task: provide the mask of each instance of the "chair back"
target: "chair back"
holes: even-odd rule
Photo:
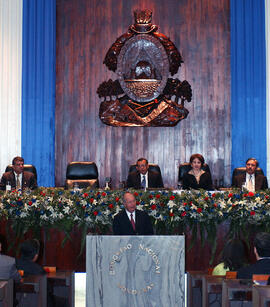
[[[190,171],[191,170],[191,166],[190,163],[186,162],[179,165],[178,182],[179,180],[179,182],[183,180],[183,178],[184,174]],[[208,165],[209,164],[204,163],[202,167],[202,171],[203,170],[211,174],[210,169]]]
[[[24,277],[22,281],[19,283],[15,283],[14,288],[15,292],[16,300],[20,302],[18,306],[37,307],[35,306],[43,307],[47,307],[47,276],[45,275],[29,275]]]
[[[161,171],[159,166],[158,164],[148,163],[149,167],[150,172],[151,171],[154,171],[160,174],[161,176]],[[133,172],[137,170],[136,168],[136,164],[131,164],[133,165],[130,165],[129,169],[129,173]]]
[[[222,285],[224,278],[224,276],[220,276],[205,275],[202,279],[202,305],[203,307],[214,306],[221,306],[222,296]],[[211,304],[215,299],[216,303],[217,304]]]
[[[74,184],[77,183],[79,188],[87,188],[85,187],[97,188],[99,187],[98,174],[98,170],[96,165],[95,162],[89,162],[72,162],[68,164],[66,172],[66,178],[65,187],[68,189],[73,188]]]
[[[35,166],[31,164],[24,164],[24,171],[30,172],[34,174],[34,175],[37,182],[37,172]],[[8,172],[13,170],[13,168],[12,164],[11,164],[7,166],[5,172]]]
[[[204,276],[208,274],[207,272],[203,271],[187,271],[187,306],[202,306],[202,285]]]
[[[252,288],[252,306],[261,307],[263,307],[270,306],[270,286],[260,285],[256,285],[255,283]]]
[[[252,290],[253,282],[250,280],[232,279],[225,279],[223,280],[222,291],[222,306],[226,307],[233,306],[252,306]]]

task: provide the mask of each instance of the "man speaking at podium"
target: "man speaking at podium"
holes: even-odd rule
[[[113,231],[114,235],[153,235],[153,230],[151,222],[149,216],[145,212],[136,209],[136,200],[134,195],[130,192],[126,192],[123,197],[125,210],[124,209],[114,217],[113,224]]]

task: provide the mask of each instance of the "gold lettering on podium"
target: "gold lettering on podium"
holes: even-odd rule
[[[122,247],[112,255],[111,260],[109,264],[109,274],[111,275],[116,275],[115,266],[118,262],[119,265],[121,261],[121,256],[129,250],[135,249],[135,247],[130,244],[130,243],[125,246]],[[151,248],[147,247],[143,244],[140,243],[136,248],[137,249],[144,252],[151,257],[151,258],[155,265],[155,272],[156,274],[160,274],[160,270],[161,268],[159,259],[155,251]],[[135,295],[146,293],[152,290],[154,286],[154,283],[146,284],[143,288],[139,289],[131,289],[119,283],[117,285],[121,290],[124,293]]]

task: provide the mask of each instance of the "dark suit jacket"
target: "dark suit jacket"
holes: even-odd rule
[[[244,267],[237,271],[237,278],[240,279],[252,279],[252,275],[255,274],[270,274],[270,259],[263,259],[259,260],[254,264]]]
[[[189,188],[196,189],[200,189],[211,190],[213,189],[211,176],[210,173],[206,172],[201,175],[201,176],[198,184],[194,175],[187,173],[186,172],[183,176],[183,189],[191,189]]]
[[[18,258],[20,259],[16,259],[16,266],[18,270],[24,270],[24,275],[41,275],[46,273],[44,269],[38,264],[34,262],[23,258]]]
[[[36,189],[37,187],[36,178],[35,180],[34,174],[30,172],[24,171],[22,175],[22,189],[28,188],[32,189]],[[16,189],[16,182],[15,175],[13,171],[9,171],[9,172],[4,173],[1,179],[0,185],[0,189],[5,191],[7,182],[10,182],[11,186],[12,189]]]
[[[136,231],[134,231],[132,225],[128,216],[125,209],[124,209],[114,217],[113,224],[113,231],[114,235],[153,235],[153,230],[150,218],[149,217],[145,212],[136,209],[135,225]]]
[[[268,187],[267,178],[261,174],[256,174],[255,172],[255,189],[256,191],[261,190],[267,189]],[[242,183],[246,181],[246,173],[244,173],[234,177],[233,179],[232,186],[239,188],[242,188]]]
[[[148,188],[163,188],[163,181],[161,176],[158,172],[152,171],[151,172],[148,168]],[[127,187],[130,188],[140,189],[141,187],[141,179],[139,171],[135,171],[130,173],[129,173],[127,181]]]

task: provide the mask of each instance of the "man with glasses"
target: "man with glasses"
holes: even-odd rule
[[[114,235],[153,235],[153,230],[151,222],[149,217],[147,213],[143,211],[136,209],[136,200],[134,194],[130,193],[131,192],[126,192],[123,197],[124,209],[114,217],[113,224],[113,231]]]
[[[149,169],[148,161],[144,158],[141,158],[137,160],[136,171],[132,172],[128,175],[127,183],[127,187],[130,188],[140,189],[153,188],[163,188],[163,181],[161,176],[158,172],[150,170]]]

